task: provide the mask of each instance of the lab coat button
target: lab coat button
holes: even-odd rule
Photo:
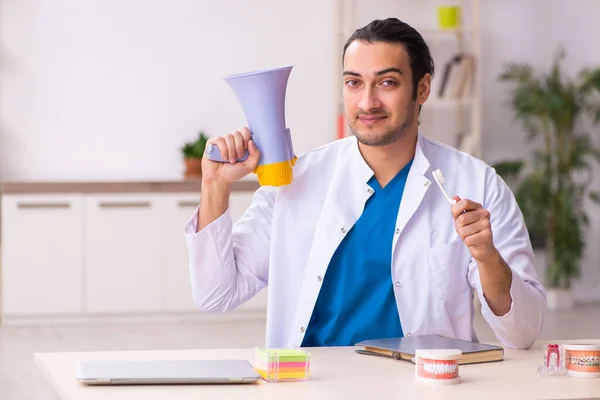
[[[425,187],[428,187],[430,183],[429,181],[426,181],[424,184]]]
[[[400,230],[401,229],[397,228],[396,227],[395,234],[399,234],[400,232]]]
[[[401,283],[398,281],[396,281],[395,284],[396,287],[400,288],[401,287]]]
[[[408,337],[411,336],[411,333],[410,332],[405,335],[406,336]]]
[[[323,278],[321,277],[323,276],[318,276],[317,278],[319,282],[321,282]]]
[[[342,234],[345,234],[346,233],[346,229],[345,228],[341,228],[341,230],[340,230]]]
[[[370,195],[371,194],[373,193],[373,189],[372,188],[368,188],[367,191]]]
[[[301,327],[300,330],[301,332],[305,332],[305,328],[303,327]]]

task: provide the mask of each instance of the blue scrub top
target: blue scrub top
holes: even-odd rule
[[[321,289],[301,346],[351,346],[360,341],[369,339],[401,337],[403,334],[393,289],[392,274],[392,244],[399,207],[412,160],[382,189],[373,176],[368,183],[375,191],[367,201],[363,213],[341,243],[331,260],[323,280]]]

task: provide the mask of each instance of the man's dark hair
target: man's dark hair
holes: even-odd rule
[[[382,42],[403,45],[408,55],[413,79],[413,101],[417,96],[417,91],[418,83],[427,72],[433,77],[434,73],[434,63],[428,46],[419,32],[409,25],[396,18],[388,18],[383,20],[375,20],[363,27],[356,30],[346,43],[343,50],[342,62],[343,62],[347,48],[353,42],[357,40],[369,43]]]

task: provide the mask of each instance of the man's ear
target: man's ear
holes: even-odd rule
[[[428,73],[423,76],[423,78],[418,82],[417,95],[417,103],[421,105],[426,102],[430,94],[432,76]]]

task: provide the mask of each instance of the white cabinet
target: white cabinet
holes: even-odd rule
[[[164,311],[164,284],[166,255],[164,251],[164,232],[161,215],[164,209],[159,196],[150,194],[132,194],[128,195],[88,195],[85,200],[85,278],[85,311],[93,313]]]
[[[9,316],[17,315],[28,316],[47,314],[64,314],[81,313],[83,309],[82,267],[83,263],[83,195],[4,195],[2,199],[2,289],[2,310],[4,315]]]
[[[199,205],[200,192],[149,192],[145,193],[26,195],[2,194],[1,235],[2,269],[0,282],[2,317],[10,319],[94,314],[157,313],[198,312],[192,299],[188,255],[183,227]],[[234,223],[242,216],[252,201],[253,191],[233,191],[230,200],[230,209]],[[266,310],[266,290],[239,308],[249,310]]]
[[[199,195],[197,195],[183,193],[179,194],[165,194],[166,211],[164,224],[165,228],[165,252],[166,256],[165,269],[165,301],[167,310],[172,311],[192,311],[196,310],[191,293],[191,288],[189,268],[189,260],[184,233],[184,225],[190,218],[199,204]]]

